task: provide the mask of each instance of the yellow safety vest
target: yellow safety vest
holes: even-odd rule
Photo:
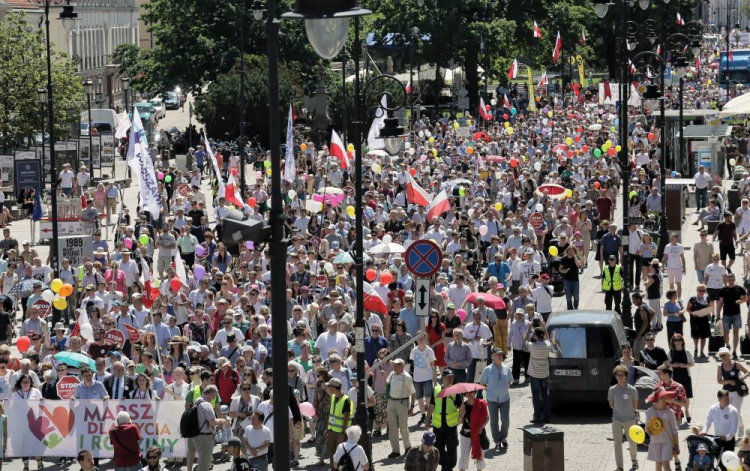
[[[442,422],[443,408],[444,404],[448,404],[445,411],[446,425],[450,427],[458,426],[459,418],[459,410],[456,406],[453,397],[443,398],[439,398],[438,396],[441,391],[442,387],[441,385],[437,385],[434,390],[434,394],[435,404],[432,416],[432,425],[436,428],[442,428]]]
[[[339,433],[343,433],[345,429],[344,424],[344,408],[346,404],[351,402],[347,395],[343,394],[342,395],[337,402],[335,395],[331,395],[331,402],[329,416],[328,430]],[[353,405],[350,405],[349,412],[353,411]]]
[[[622,288],[622,284],[621,267],[616,264],[614,272],[614,279],[611,278],[611,274],[609,269],[609,266],[605,266],[604,271],[604,276],[602,286],[603,291],[608,291],[612,289],[612,288],[616,291],[620,291]]]
[[[84,266],[79,266],[78,269],[78,291],[79,293],[83,291],[83,286],[84,270]]]

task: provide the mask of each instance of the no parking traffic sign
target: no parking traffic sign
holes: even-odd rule
[[[419,240],[410,245],[405,254],[405,262],[408,269],[411,273],[417,277],[422,277],[426,278],[435,274],[439,269],[442,263],[442,251],[438,245],[430,240]]]

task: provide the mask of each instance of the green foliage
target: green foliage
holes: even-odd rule
[[[10,13],[4,22],[0,22],[0,91],[0,146],[7,147],[26,145],[33,134],[42,131],[41,107],[39,103],[37,89],[47,85],[46,41],[43,32],[36,30],[27,23],[24,13]],[[76,73],[76,66],[65,55],[56,53],[52,48],[52,68],[55,132],[58,139],[68,131],[70,122],[78,123],[85,101],[85,97],[80,77]]]
[[[195,107],[196,116],[204,124],[208,134],[222,138],[227,134],[233,139],[239,135],[240,114],[238,104],[240,85],[239,65],[225,74],[221,74],[210,84],[205,92],[196,98]],[[245,103],[245,113],[247,125],[247,136],[254,140],[259,140],[267,147],[269,130],[268,117],[268,70],[266,57],[257,56],[246,56]],[[286,123],[289,103],[296,104],[300,103],[302,96],[302,90],[297,84],[298,70],[292,67],[281,65],[279,69],[280,108],[279,114]]]

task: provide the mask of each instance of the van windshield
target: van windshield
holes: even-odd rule
[[[586,344],[586,331],[584,327],[559,327],[557,328],[552,328],[550,334],[553,343],[558,347],[559,351],[552,349],[550,356],[554,358],[579,359],[587,359]]]

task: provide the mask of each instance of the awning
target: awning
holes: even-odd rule
[[[736,97],[725,104],[719,114],[720,117],[724,117],[733,116],[740,114],[750,114],[750,93],[747,93]]]
[[[722,137],[727,137],[731,135],[732,128],[728,125],[692,125],[684,127],[684,138],[699,138]]]

